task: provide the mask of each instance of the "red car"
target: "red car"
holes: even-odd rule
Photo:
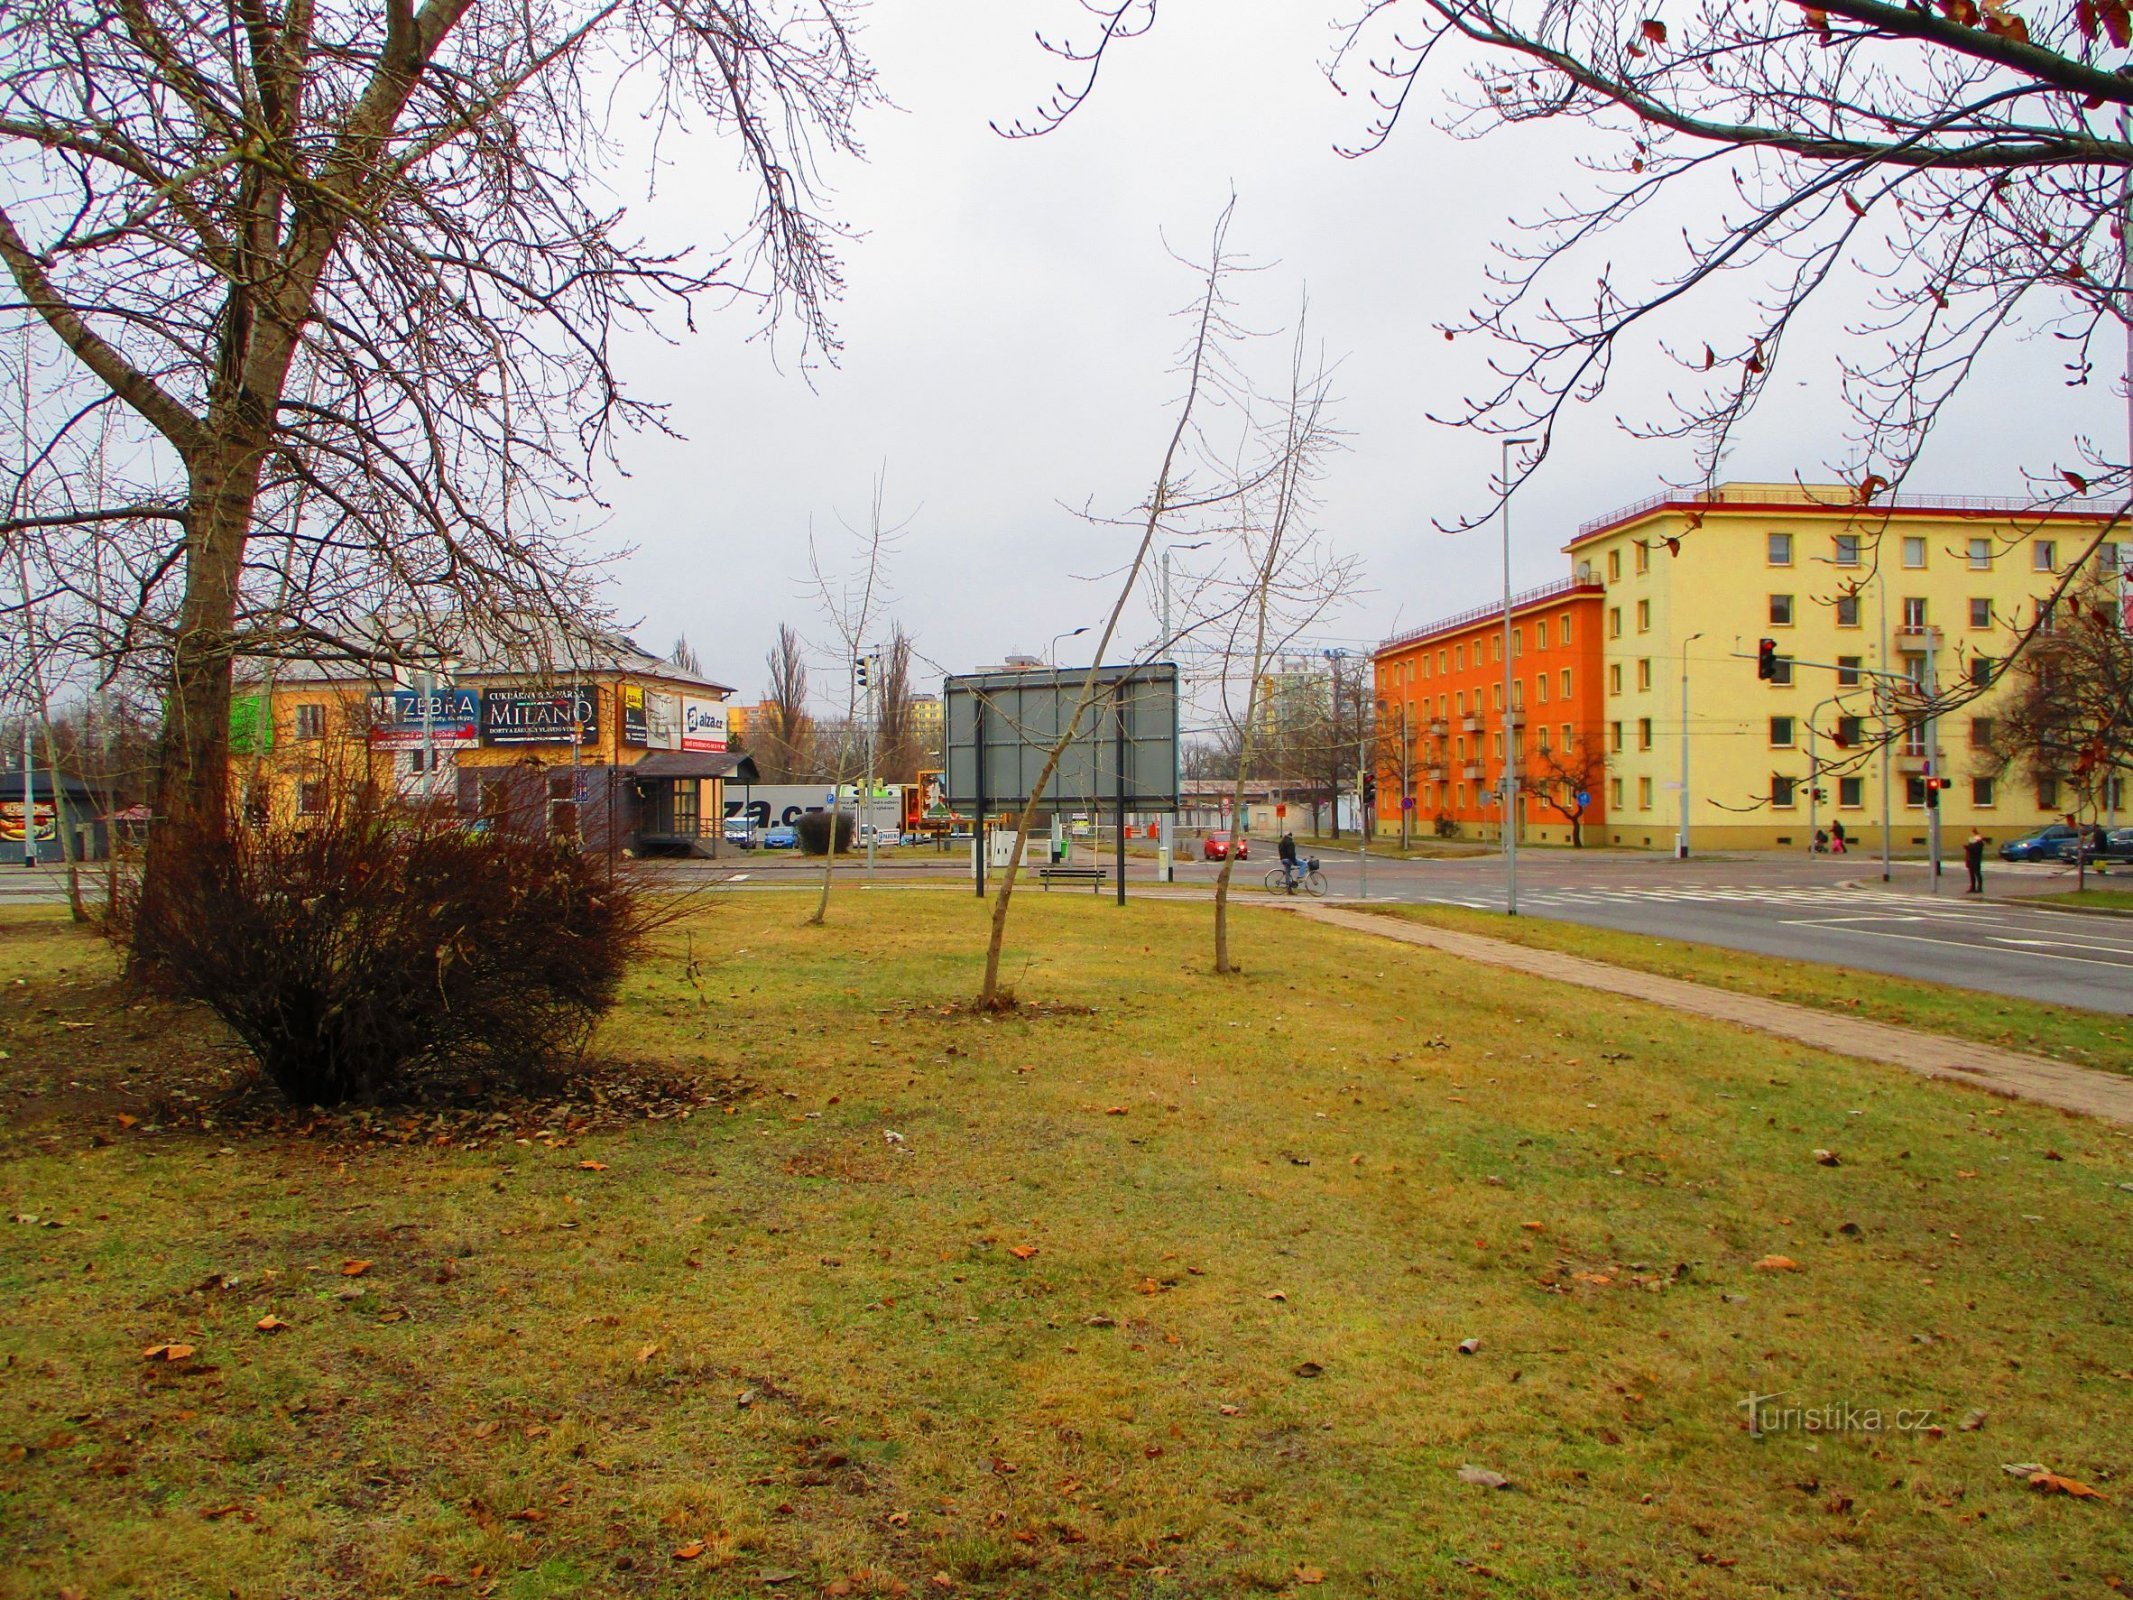
[[[1227,833],[1209,833],[1203,837],[1203,861],[1219,861],[1228,857],[1231,850],[1231,835]],[[1235,859],[1242,861],[1249,859],[1248,839],[1240,835],[1235,838]]]

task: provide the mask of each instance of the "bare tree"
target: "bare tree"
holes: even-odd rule
[[[1492,500],[1455,523],[1475,527],[1544,457],[1567,407],[1595,400],[1625,356],[1672,360],[1682,375],[1658,414],[1629,423],[1634,432],[1689,441],[1707,483],[1741,422],[1774,381],[1791,331],[1812,304],[1863,298],[1839,360],[1853,427],[1840,473],[1868,505],[1901,484],[1946,404],[1994,341],[2041,327],[2063,340],[2072,384],[2116,363],[2111,334],[2133,328],[2133,279],[2126,228],[2133,80],[2119,65],[2133,36],[2124,0],[2017,11],[2003,0],[1692,1],[1681,8],[1628,0],[1354,0],[1340,20],[1331,76],[1367,110],[1347,153],[1377,150],[1416,105],[1459,138],[1535,122],[1575,127],[1582,185],[1514,228],[1473,315],[1444,325],[1447,339],[1480,336],[1491,350],[1485,385],[1444,420],[1539,441]],[[1108,50],[1154,25],[1160,0],[1079,0],[1083,31],[1045,40],[1067,74],[1046,105],[1007,132],[1036,136],[1057,127],[1091,95]],[[2038,464],[2039,495],[2133,494],[2126,461],[2088,440],[2067,440],[2067,460]]]
[[[1,256],[21,311],[67,365],[37,407],[32,491],[4,531],[29,536],[45,595],[96,609],[107,653],[152,655],[168,683],[155,801],[170,849],[226,828],[232,663],[240,656],[388,653],[374,620],[446,609],[539,616],[595,610],[566,519],[621,430],[660,425],[659,413],[625,394],[612,360],[611,333],[734,294],[797,311],[812,347],[833,344],[826,308],[840,286],[832,225],[814,210],[810,178],[820,147],[854,150],[853,116],[875,93],[842,0],[574,0],[538,9],[492,0],[206,0],[53,1],[8,9],[0,23]],[[631,238],[597,171],[614,153],[602,126],[609,113],[671,139],[700,126],[728,135],[757,188],[756,213],[717,259],[690,260]],[[87,473],[84,441],[107,424],[123,436],[125,471]],[[95,597],[79,587],[85,545],[102,550],[119,581]]]
[[[2056,786],[2070,821],[2085,812],[2097,819],[2112,811],[2133,773],[2133,633],[2129,633],[2115,581],[2088,585],[2068,600],[2009,671],[1999,694],[1989,704],[1994,714],[1982,749],[1981,772],[1999,779],[2025,773],[2042,793]],[[2077,855],[2085,879],[2086,851]]]
[[[765,657],[769,684],[757,730],[750,737],[758,764],[768,782],[788,782],[813,774],[814,721],[808,708],[809,687],[804,644],[795,628],[781,623],[775,643]]]
[[[1009,858],[994,894],[984,972],[975,1008],[989,1013],[1014,1003],[999,987],[999,969],[1010,906],[1030,832],[1048,786],[1102,689],[1098,670],[1110,650],[1122,616],[1148,568],[1151,553],[1170,516],[1228,498],[1234,490],[1219,486],[1210,502],[1189,485],[1187,469],[1193,462],[1201,404],[1216,404],[1228,373],[1226,345],[1239,338],[1225,293],[1225,279],[1239,267],[1227,253],[1227,236],[1235,201],[1223,208],[1214,226],[1208,258],[1198,269],[1201,290],[1181,314],[1191,326],[1179,364],[1184,387],[1147,499],[1136,518],[1138,539],[1092,650],[1090,668],[1018,818]],[[978,818],[976,848],[984,849],[983,818]]]
[[[1524,783],[1529,794],[1565,819],[1571,827],[1573,848],[1582,848],[1582,822],[1606,777],[1606,754],[1599,744],[1575,733],[1568,743],[1554,746],[1535,744]]]
[[[1315,503],[1314,488],[1337,438],[1327,418],[1329,375],[1322,361],[1309,358],[1306,341],[1307,315],[1299,315],[1292,345],[1288,381],[1275,421],[1255,443],[1267,450],[1268,465],[1249,474],[1236,533],[1238,567],[1250,575],[1223,635],[1222,708],[1238,750],[1228,810],[1232,820],[1244,816],[1244,786],[1252,769],[1268,660],[1318,622],[1351,585],[1352,564],[1328,558],[1307,524]],[[1230,955],[1229,898],[1241,831],[1234,831],[1215,884],[1213,924],[1214,972],[1226,976],[1238,971]],[[1236,675],[1245,683],[1241,715],[1232,715],[1231,684]]]
[[[668,658],[672,664],[686,672],[700,676],[704,673],[699,655],[684,635],[678,635]]]
[[[845,526],[856,542],[856,557],[850,569],[834,573],[826,569],[811,533],[809,539],[810,586],[833,633],[846,687],[843,727],[852,737],[818,747],[833,760],[828,776],[834,793],[841,795],[846,785],[864,776],[859,817],[870,819],[872,803],[871,761],[873,728],[866,723],[873,684],[862,697],[859,667],[864,659],[871,668],[872,636],[891,597],[887,582],[887,561],[893,546],[909,524],[909,519],[892,524],[884,520],[885,468],[875,474],[866,527]],[[827,847],[825,851],[819,899],[807,925],[820,926],[826,919],[834,874],[838,839],[834,801]]]
[[[913,660],[912,642],[900,624],[894,626],[882,654],[882,677],[877,696],[876,765],[878,775],[885,781],[907,784],[915,782],[918,770],[927,763],[915,724],[912,668]]]

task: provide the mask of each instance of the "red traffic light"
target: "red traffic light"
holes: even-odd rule
[[[1765,637],[1758,640],[1757,669],[1758,678],[1765,681],[1775,680],[1778,675],[1778,669],[1776,652],[1777,646],[1775,639]]]

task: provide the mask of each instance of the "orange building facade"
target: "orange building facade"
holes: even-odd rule
[[[1520,778],[1518,838],[1538,843],[1572,843],[1576,834],[1606,821],[1601,610],[1605,586],[1588,575],[1513,595],[1510,614],[1510,707],[1505,708],[1504,609],[1501,604],[1471,610],[1385,642],[1374,654],[1377,725],[1377,828],[1397,832],[1406,809],[1412,835],[1501,839],[1505,820],[1501,801],[1507,746]]]

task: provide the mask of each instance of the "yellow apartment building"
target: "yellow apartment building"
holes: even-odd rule
[[[2118,584],[2125,551],[2110,532],[2109,509],[2092,502],[2040,510],[2027,502],[1951,496],[1884,496],[1864,507],[1845,487],[1731,483],[1703,492],[1660,496],[1587,522],[1566,547],[1577,575],[1603,585],[1601,718],[1608,759],[1606,822],[1594,842],[1672,850],[1683,841],[1692,849],[1801,847],[1840,820],[1853,850],[1878,850],[1885,830],[1899,853],[1927,843],[1927,775],[1950,780],[1940,795],[1943,839],[1958,842],[1974,824],[1997,843],[2064,814],[2059,783],[2022,772],[1998,773],[1986,754],[1997,687],[1939,721],[1930,742],[1911,685],[1984,683],[2074,564],[2079,584]],[[1773,639],[1778,670],[1769,682],[1758,677],[1758,642]]]

